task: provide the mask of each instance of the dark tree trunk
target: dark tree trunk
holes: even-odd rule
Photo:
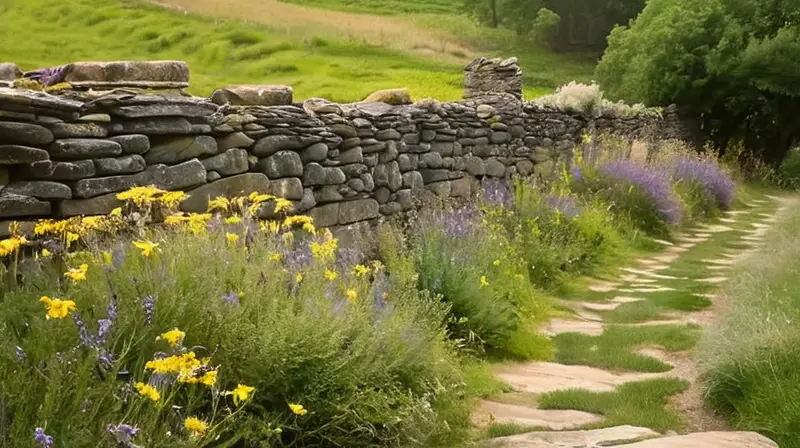
[[[490,0],[491,18],[491,27],[496,28],[497,28],[499,24],[498,20],[497,9],[496,0]]]

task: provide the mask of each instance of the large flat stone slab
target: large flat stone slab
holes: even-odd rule
[[[42,149],[19,145],[0,145],[0,165],[10,165],[35,162],[40,161],[49,160],[49,153]]]
[[[54,137],[51,131],[45,127],[34,124],[26,123],[0,121],[0,143],[7,144],[12,144],[38,146],[47,145],[53,141]]]
[[[552,336],[564,333],[579,333],[594,336],[600,336],[605,331],[602,322],[564,319],[557,319],[559,318],[550,320],[544,332],[548,335]]]
[[[491,422],[502,423],[512,423],[530,427],[546,428],[556,431],[576,429],[586,425],[599,422],[603,420],[602,416],[585,412],[573,410],[545,410],[516,405],[484,400],[473,412],[472,419],[475,424],[483,426]]]
[[[625,383],[664,377],[669,373],[632,373],[616,374],[600,369],[586,366],[574,365],[568,365],[546,362],[528,362],[530,363],[509,364],[497,365],[494,369],[496,376],[513,387],[517,391],[536,393],[544,393],[567,389],[583,389],[595,392],[611,392],[618,386]]]
[[[228,103],[232,105],[257,105],[264,106],[291,105],[293,98],[293,90],[290,86],[274,85],[237,85],[218,89],[213,92],[210,99],[213,103],[221,105]]]
[[[41,201],[33,197],[14,194],[0,194],[0,218],[9,218],[27,216],[42,216],[49,215],[51,210],[51,204],[45,201]]]
[[[659,438],[642,441],[630,444],[621,445],[626,448],[778,448],[778,444],[759,434],[752,432],[732,432],[714,431],[712,432],[695,433],[684,435]]]
[[[76,87],[106,88],[123,86],[149,88],[181,88],[188,87],[189,79],[189,69],[187,63],[180,61],[113,61],[111,62],[76,62],[63,66],[58,76],[50,80],[49,84],[55,84],[61,82],[67,82]]]
[[[601,429],[578,431],[548,432],[534,432],[493,439],[488,442],[489,447],[502,448],[594,448],[605,446],[621,445],[638,441],[643,439],[661,436],[651,429],[626,425]]]

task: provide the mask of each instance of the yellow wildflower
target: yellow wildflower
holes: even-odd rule
[[[101,228],[105,222],[106,217],[102,216],[91,216],[89,217],[84,217],[81,219],[80,226],[83,231],[89,230],[93,230]]]
[[[187,417],[184,422],[184,426],[187,431],[189,431],[190,435],[194,437],[199,437],[205,435],[207,431],[208,427],[207,423],[195,417]]]
[[[281,254],[276,252],[274,253],[273,253],[269,256],[269,260],[275,262],[279,262],[281,259]]]
[[[213,370],[205,373],[200,379],[200,383],[205,385],[209,387],[216,385],[218,374],[218,370]]]
[[[226,237],[227,241],[231,244],[236,244],[239,240],[239,235],[234,233],[226,233]]]
[[[109,216],[116,217],[121,217],[122,213],[122,208],[120,207],[116,207],[118,208],[114,208],[110,213]]]
[[[50,257],[52,254],[49,250],[45,248],[46,249],[42,249],[41,254],[42,257]]]
[[[480,281],[480,287],[483,288],[488,287],[489,285],[488,281],[486,277],[487,276],[481,276]]]
[[[252,203],[257,204],[275,199],[276,199],[276,197],[268,194],[260,194],[257,192],[253,192],[249,195],[249,199]]]
[[[184,213],[176,213],[165,218],[164,223],[168,225],[177,225],[181,223],[185,222],[189,219],[182,214]]]
[[[173,207],[188,197],[183,191],[175,191],[164,193],[157,201],[168,207]]]
[[[358,296],[357,292],[353,289],[347,289],[346,294],[347,298],[350,303],[354,303],[357,300]]]
[[[113,260],[112,253],[108,251],[103,251],[102,254],[103,261],[105,265],[111,265]]]
[[[384,265],[378,260],[375,260],[373,263],[373,268],[376,273],[382,269],[383,269]]]
[[[338,241],[334,238],[331,237],[326,239],[323,243],[319,243],[315,241],[310,244],[310,247],[312,252],[312,256],[316,259],[324,262],[333,260],[338,245]]]
[[[81,264],[79,268],[72,268],[67,271],[64,276],[75,282],[86,280],[86,276],[88,269],[88,264]]]
[[[299,404],[289,403],[289,407],[294,414],[302,416],[307,414],[308,411],[301,405]]]
[[[156,388],[151,385],[145,384],[141,382],[136,382],[135,387],[140,395],[148,398],[153,401],[159,401],[161,396],[159,392]]]
[[[294,240],[294,234],[290,232],[287,232],[282,235],[282,238],[286,244],[292,244]]]
[[[69,315],[70,312],[76,310],[76,306],[75,302],[71,300],[53,299],[43,295],[40,299],[40,303],[44,303],[47,309],[46,319],[61,319]]]
[[[196,358],[196,354],[193,352],[189,352],[182,355],[173,355],[165,358],[155,359],[147,362],[145,366],[145,370],[151,370],[158,374],[179,373],[183,371],[190,371],[202,365],[201,361]]]
[[[522,274],[518,273],[514,275],[517,280],[524,280],[524,276]]]
[[[181,343],[185,337],[185,333],[177,328],[166,332],[157,337],[156,341],[163,339],[167,341],[171,348]]]
[[[239,405],[240,402],[244,402],[248,400],[251,394],[254,392],[255,388],[241,384],[238,384],[236,388],[230,391],[226,391],[223,395],[233,395],[233,400],[235,405]]]
[[[12,236],[16,236],[20,235],[20,225],[18,221],[12,221],[9,225],[8,227],[9,231]]]
[[[286,211],[291,211],[293,208],[293,204],[288,200],[282,198],[278,198],[275,200],[276,204],[275,209],[275,213],[280,213]]]
[[[356,277],[360,277],[368,274],[371,272],[369,268],[360,264],[359,264],[354,267],[353,272]]]
[[[278,222],[272,221],[263,221],[265,222],[261,222],[260,227],[262,231],[262,232],[267,233],[277,234],[280,230],[280,225]]]
[[[338,273],[334,271],[328,270],[326,269],[324,273],[325,280],[326,279],[330,281],[334,281],[338,277]]]
[[[228,211],[231,203],[226,197],[222,196],[212,199],[208,202],[208,206],[207,211],[210,212],[217,210]]]
[[[148,258],[159,245],[159,243],[154,243],[148,240],[142,240],[138,241],[133,241],[134,246],[141,250],[143,255]]]
[[[71,246],[72,243],[76,241],[80,238],[80,235],[76,233],[67,231],[66,237],[67,247]]]
[[[313,224],[313,218],[303,215],[299,215],[297,216],[291,216],[286,218],[283,223],[283,227],[287,229],[291,228],[295,225],[301,225],[302,229],[307,232],[311,234],[316,234],[316,229]]]
[[[297,283],[301,283],[302,282],[304,278],[303,274],[298,272],[295,276],[295,280]]]
[[[228,224],[236,224],[241,222],[241,218],[239,216],[235,215],[225,219],[225,223]]]
[[[6,239],[0,241],[0,257],[4,257],[10,254],[17,252],[21,246],[28,242],[24,237],[20,236],[15,236],[10,238]]]
[[[188,366],[181,369],[178,374],[178,381],[182,383],[193,384],[202,384],[212,388],[216,383],[218,375],[218,370],[207,370],[208,368],[207,364],[202,364],[198,362],[197,365]]]
[[[501,260],[497,259],[493,261],[493,265],[496,267],[500,266],[500,261]]]

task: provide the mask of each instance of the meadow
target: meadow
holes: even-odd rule
[[[136,60],[177,59],[187,61],[191,71],[191,93],[207,96],[214,88],[232,84],[283,84],[292,86],[298,99],[321,97],[340,102],[358,101],[378,89],[407,87],[415,99],[431,97],[444,101],[461,98],[463,86],[462,67],[474,57],[483,55],[518,56],[527,70],[525,92],[532,98],[574,79],[586,80],[594,69],[592,60],[556,55],[517,41],[510,32],[484,28],[461,16],[430,13],[388,16],[327,10],[275,1],[173,1],[154,3],[125,0],[71,0],[54,5],[43,0],[1,0],[0,19],[4,24],[0,39],[4,59],[18,64],[25,70],[59,65],[78,60]]]

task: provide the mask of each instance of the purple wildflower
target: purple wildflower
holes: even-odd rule
[[[92,336],[89,332],[83,320],[80,312],[75,312],[73,315],[73,319],[76,326],[79,330],[81,345],[92,348],[97,348],[97,341]]]
[[[118,445],[126,448],[133,447],[132,440],[140,431],[140,429],[129,425],[123,424],[115,425],[109,424],[107,428],[108,432],[114,437]]]
[[[285,265],[290,272],[299,272],[304,267],[310,264],[312,260],[312,256],[310,248],[308,244],[303,244],[294,249],[284,249],[282,255]]]
[[[25,78],[37,81],[44,86],[50,86],[59,83],[64,79],[65,72],[68,65],[56,66],[58,67],[43,68],[31,71],[24,74]]]
[[[141,304],[145,312],[145,321],[147,325],[151,325],[153,316],[155,309],[155,303],[156,297],[152,295],[147,295]]]
[[[113,366],[113,353],[108,352],[104,350],[101,350],[97,357],[97,360],[100,361],[101,365],[102,365],[109,368]]]
[[[549,206],[563,215],[570,219],[574,218],[580,214],[581,208],[576,199],[570,196],[564,196],[548,195],[545,200]]]
[[[466,236],[474,230],[476,221],[477,211],[474,207],[465,206],[457,209],[443,211],[435,215],[436,221],[436,226],[444,230],[447,235],[457,237]]]
[[[730,208],[734,198],[735,185],[728,175],[716,164],[711,162],[689,158],[683,158],[677,160],[672,167],[672,174],[675,179],[699,184],[708,193],[713,196],[719,205],[724,208]]]
[[[24,351],[19,345],[15,346],[15,354],[16,356],[19,361],[23,361],[26,359],[26,355]]]
[[[571,171],[574,179],[579,182],[582,178],[582,173],[580,167],[581,166],[574,166]]]
[[[34,441],[39,444],[39,448],[47,448],[51,447],[54,443],[54,439],[52,436],[45,434],[44,429],[40,427],[36,427],[35,432]]]
[[[117,304],[116,300],[112,299],[107,307],[107,313],[108,319],[112,320],[112,321],[117,319],[118,315],[118,311]]]
[[[509,207],[513,204],[514,200],[513,193],[505,182],[498,180],[493,180],[485,179],[482,185],[483,198],[491,204],[496,206]]]
[[[617,160],[606,164],[603,168],[604,173],[614,179],[634,186],[651,201],[653,206],[666,221],[672,225],[681,222],[682,212],[679,199],[673,190],[664,172],[653,170],[629,160]]]
[[[238,305],[239,303],[239,295],[237,292],[233,291],[228,294],[222,296],[221,299],[233,305]]]
[[[109,319],[99,319],[98,322],[98,329],[97,336],[98,340],[102,345],[105,341],[106,337],[110,332],[112,325],[112,321]]]

